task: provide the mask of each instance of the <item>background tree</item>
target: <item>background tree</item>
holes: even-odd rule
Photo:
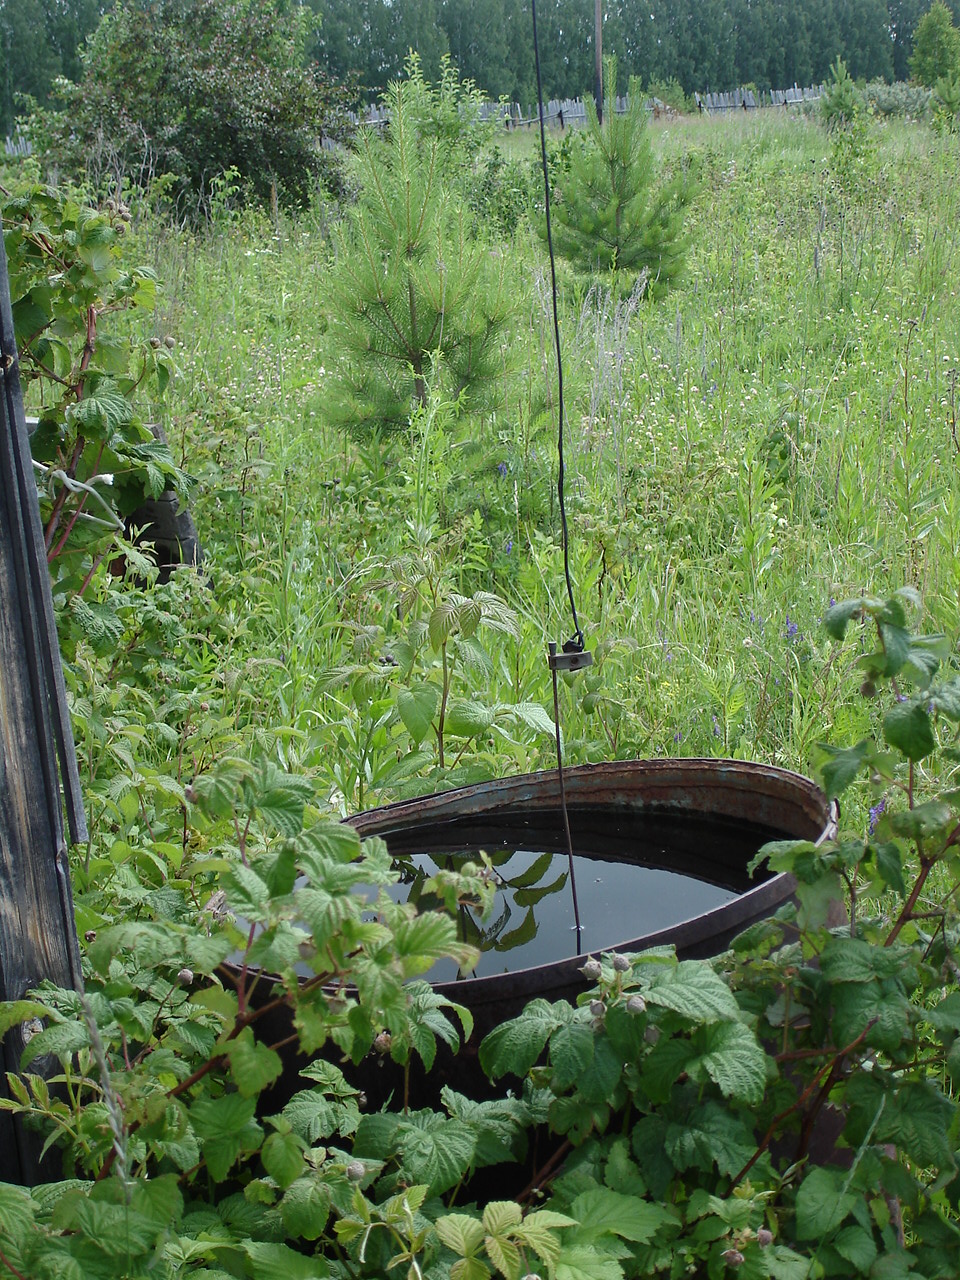
[[[80,55],[84,39],[96,26],[103,10],[98,0],[1,0],[0,5],[0,46],[3,58],[2,91],[0,98],[0,132],[9,132],[13,127],[15,116],[22,110],[21,99],[25,94],[43,106],[48,102],[54,81],[60,74],[76,81],[81,71]]]
[[[656,187],[644,99],[638,81],[631,81],[628,111],[618,115],[615,109],[616,67],[612,60],[606,60],[604,118],[602,127],[591,99],[586,97],[587,127],[575,140],[567,172],[558,180],[558,198],[554,206],[554,241],[557,249],[582,273],[613,272],[620,288],[629,292],[642,272],[647,272],[649,292],[661,292],[681,273],[686,248],[682,237],[683,211],[691,196],[688,186],[680,179]]]
[[[942,77],[948,77],[960,69],[960,31],[954,26],[952,14],[942,0],[936,1],[920,20],[915,31],[912,53],[909,64],[912,77],[924,87],[933,87]]]
[[[385,140],[366,130],[360,136],[356,178],[360,185],[359,197],[337,234],[337,266],[329,285],[328,297],[343,358],[337,389],[329,398],[339,423],[357,430],[403,427],[417,409],[426,405],[430,386],[436,383],[454,398],[465,394],[473,408],[483,403],[491,388],[503,387],[503,332],[513,309],[504,282],[504,259],[475,235],[460,184],[465,133],[472,147],[481,129],[468,123],[478,98],[457,80],[449,65],[438,89],[430,88],[413,58],[408,81],[391,85],[386,98],[391,123]]]
[[[281,200],[291,204],[304,202],[330,163],[321,146],[323,134],[340,126],[340,97],[319,74],[302,66],[309,11],[280,0],[123,0],[104,18],[84,53],[84,73],[79,85],[59,82],[64,106],[59,118],[58,156],[73,158],[74,168],[134,179],[164,172],[175,174],[182,192],[201,202],[215,177],[233,169],[243,185],[264,198],[274,185]]]

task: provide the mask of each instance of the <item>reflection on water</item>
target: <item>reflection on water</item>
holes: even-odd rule
[[[751,886],[745,868],[757,849],[776,834],[767,828],[711,816],[667,813],[644,814],[606,809],[570,811],[575,876],[583,928],[582,951],[595,951],[650,934],[717,908]],[[484,976],[538,966],[578,954],[567,854],[560,813],[545,813],[472,818],[381,831],[402,875],[401,882],[389,889],[395,901],[411,899],[425,907],[437,905],[422,893],[423,883],[440,868],[458,868],[482,849],[489,856],[498,878],[494,907],[484,920],[465,906],[459,912],[460,938],[482,949],[481,959],[470,975],[459,975],[452,962],[439,962],[427,976],[438,983],[462,976]]]

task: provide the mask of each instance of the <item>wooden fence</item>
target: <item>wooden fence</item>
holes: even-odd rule
[[[45,978],[64,986],[81,987],[80,962],[74,918],[63,813],[65,803],[70,837],[76,843],[87,839],[75,753],[66,700],[35,479],[22,402],[5,252],[0,236],[0,1000],[18,1000]],[[0,1112],[0,1180],[30,1184],[57,1176],[55,1155],[40,1160],[42,1135],[28,1130],[8,1113]],[[6,1093],[6,1072],[17,1072],[22,1051],[40,1025],[27,1015],[0,1040],[0,1097]],[[59,1067],[55,1061],[40,1059],[31,1064],[30,1071],[44,1076]]]
[[[767,93],[749,88],[741,88],[721,93],[706,92],[693,94],[699,110],[703,114],[720,114],[735,110],[748,111],[768,107],[791,107],[817,101],[824,92],[823,84],[801,88],[795,84],[792,88],[771,90]],[[538,106],[522,107],[519,103],[482,102],[479,113],[481,120],[501,120],[506,128],[527,127],[539,123]],[[586,123],[586,110],[582,98],[549,101],[544,104],[544,123],[556,128],[581,127]],[[380,129],[388,123],[389,111],[376,103],[359,115],[351,114],[352,122]],[[654,114],[669,111],[668,106],[652,96],[645,103],[647,110]],[[624,114],[629,108],[629,97],[619,96],[615,99],[617,114]]]

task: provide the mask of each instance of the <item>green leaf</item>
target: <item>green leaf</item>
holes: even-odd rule
[[[280,1215],[290,1236],[310,1240],[317,1240],[323,1232],[330,1214],[331,1198],[329,1187],[314,1174],[299,1179],[288,1187],[279,1206]]]
[[[735,1175],[755,1152],[755,1139],[743,1118],[716,1103],[710,1102],[697,1109],[686,1122],[672,1121],[666,1127],[663,1140],[664,1150],[676,1169],[680,1172],[692,1167],[709,1173],[714,1165],[724,1174]],[[635,1154],[640,1154],[634,1141]]]
[[[710,966],[699,961],[682,961],[675,968],[663,970],[643,993],[647,1002],[671,1009],[692,1021],[706,1023],[722,1020],[738,1020],[739,1008],[729,988]]]
[[[253,1265],[252,1274],[258,1280],[324,1280],[331,1273],[322,1258],[304,1256],[286,1245],[250,1240],[239,1241],[241,1247]]]
[[[725,1096],[747,1103],[757,1103],[762,1099],[766,1085],[766,1055],[749,1028],[740,1023],[729,1022],[711,1025],[705,1032],[706,1048],[696,1063],[697,1078],[702,1078],[699,1073],[704,1070]]]
[[[445,721],[445,732],[457,737],[474,738],[488,731],[494,719],[494,712],[477,699],[455,698],[448,703]]]
[[[430,1195],[441,1195],[459,1182],[471,1165],[476,1144],[476,1136],[472,1127],[460,1121],[429,1112],[402,1121],[397,1129],[400,1157],[403,1167],[416,1183],[421,1183],[428,1187]]]
[[[877,1256],[877,1248],[871,1234],[862,1227],[852,1224],[840,1230],[832,1241],[832,1245],[841,1256],[855,1267],[858,1273],[867,1274]]]
[[[482,1260],[475,1258],[461,1258],[450,1267],[450,1280],[489,1280],[492,1274],[489,1267]]]
[[[533,702],[525,701],[512,705],[509,709],[513,716],[523,724],[534,731],[551,739],[555,738],[556,728],[555,723],[543,707]]]
[[[130,421],[132,409],[129,401],[109,384],[105,379],[97,389],[69,407],[67,411],[67,420],[78,433],[90,439],[107,440],[125,424]]]
[[[266,1045],[256,1041],[251,1027],[246,1027],[224,1047],[230,1064],[231,1074],[241,1094],[246,1098],[255,1097],[282,1074],[283,1066],[280,1055]]]
[[[449,1214],[437,1219],[435,1225],[437,1233],[443,1244],[462,1257],[475,1254],[484,1240],[484,1225],[475,1218],[462,1214]]]
[[[595,1034],[591,1026],[581,1021],[560,1028],[550,1039],[550,1059],[553,1069],[552,1086],[556,1092],[563,1091],[575,1082],[579,1075],[590,1065],[594,1056]]]
[[[0,1003],[0,1037],[4,1036],[10,1029],[18,1024],[35,1018],[42,1019],[49,1017],[51,1012],[48,1006],[36,1000],[24,999]]]
[[[823,624],[825,629],[830,637],[836,640],[843,640],[848,623],[854,618],[861,616],[865,609],[872,607],[877,608],[881,607],[881,602],[873,598],[866,597],[843,601],[831,606],[824,615]]]
[[[400,690],[397,696],[397,707],[402,721],[415,745],[419,746],[430,730],[440,702],[440,688],[435,684],[428,681]]]
[[[261,1151],[261,1159],[268,1174],[274,1178],[280,1188],[284,1190],[290,1187],[300,1176],[304,1169],[304,1142],[294,1133],[274,1132],[268,1136]]]
[[[428,621],[428,633],[430,645],[434,652],[438,652],[457,628],[459,623],[459,606],[452,600],[444,601],[433,610]]]
[[[518,1226],[522,1219],[522,1211],[519,1205],[513,1201],[491,1201],[484,1207],[482,1224],[485,1231],[492,1235],[501,1235]]]
[[[564,1247],[556,1263],[556,1280],[623,1280],[624,1273],[619,1263],[612,1259],[602,1257],[592,1247],[573,1244]]]
[[[875,752],[873,744],[869,739],[864,739],[851,748],[839,748],[824,744],[818,744],[817,771],[828,799],[836,799],[855,780]]]
[[[479,1051],[481,1065],[485,1073],[493,1080],[507,1073],[524,1076],[540,1057],[552,1032],[559,1028],[567,1019],[561,1017],[550,1003],[541,999],[534,999],[521,1015],[502,1024],[484,1038]]]
[[[929,715],[924,706],[916,702],[896,703],[883,718],[883,734],[889,745],[913,761],[921,760],[935,749],[936,743]]]
[[[239,1155],[258,1149],[263,1132],[255,1120],[256,1096],[244,1097],[239,1094],[227,1094],[219,1098],[201,1097],[190,1106],[190,1119],[201,1142],[204,1156],[213,1178],[223,1182]]]
[[[676,1222],[675,1216],[665,1207],[602,1187],[598,1187],[580,1194],[573,1202],[569,1210],[581,1225],[582,1230],[576,1233],[577,1244],[585,1244],[596,1237],[606,1233],[614,1234],[635,1243],[648,1243],[661,1225]]]
[[[813,1240],[827,1237],[838,1228],[850,1212],[856,1200],[853,1194],[843,1191],[845,1176],[842,1172],[821,1167],[815,1167],[808,1174],[799,1188],[796,1199],[796,1229],[798,1240]]]
[[[54,1023],[33,1036],[25,1047],[21,1056],[19,1066],[21,1071],[38,1058],[47,1055],[54,1056],[62,1062],[69,1061],[74,1054],[90,1045],[89,1030],[85,1020],[79,1018],[75,1021]]]
[[[225,894],[230,911],[245,917],[248,922],[264,921],[268,918],[270,907],[270,891],[264,880],[250,867],[238,862],[232,865],[229,871],[221,876],[220,885]]]
[[[34,1221],[37,1206],[25,1189],[5,1183],[0,1183],[0,1234],[4,1234],[8,1238],[21,1244]]]

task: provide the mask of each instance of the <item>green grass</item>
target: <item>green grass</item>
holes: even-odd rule
[[[627,314],[559,269],[566,392],[571,563],[584,631],[599,657],[594,677],[572,679],[562,698],[568,763],[611,756],[736,755],[805,770],[817,739],[847,740],[865,729],[871,707],[856,700],[857,670],[835,656],[818,623],[829,598],[917,585],[935,628],[960,631],[960,497],[955,382],[959,356],[957,140],[912,123],[875,124],[847,147],[811,121],[770,112],[744,119],[690,119],[651,126],[664,167],[686,166],[701,185],[689,217],[690,263],[680,288]],[[518,310],[498,411],[481,419],[445,406],[395,439],[358,443],[328,425],[328,385],[339,358],[324,310],[330,207],[277,223],[248,212],[193,234],[140,226],[131,249],[152,259],[167,285],[157,331],[177,336],[181,372],[164,412],[171,442],[200,482],[194,505],[224,633],[222,696],[239,731],[316,776],[332,806],[344,809],[469,778],[550,765],[552,741],[516,727],[464,746],[459,765],[440,777],[433,759],[415,759],[403,723],[387,715],[403,682],[381,664],[402,631],[393,565],[412,547],[417,468],[430,482],[418,500],[439,522],[445,590],[493,590],[519,611],[521,638],[488,637],[488,663],[460,669],[454,692],[498,704],[530,699],[551,707],[545,645],[570,634],[555,495],[555,390],[543,247],[525,207],[491,249],[509,255]],[[525,138],[505,140],[507,171],[526,180],[537,157]],[[377,689],[339,684],[333,671],[370,658]],[[410,680],[430,675],[421,656]]]

